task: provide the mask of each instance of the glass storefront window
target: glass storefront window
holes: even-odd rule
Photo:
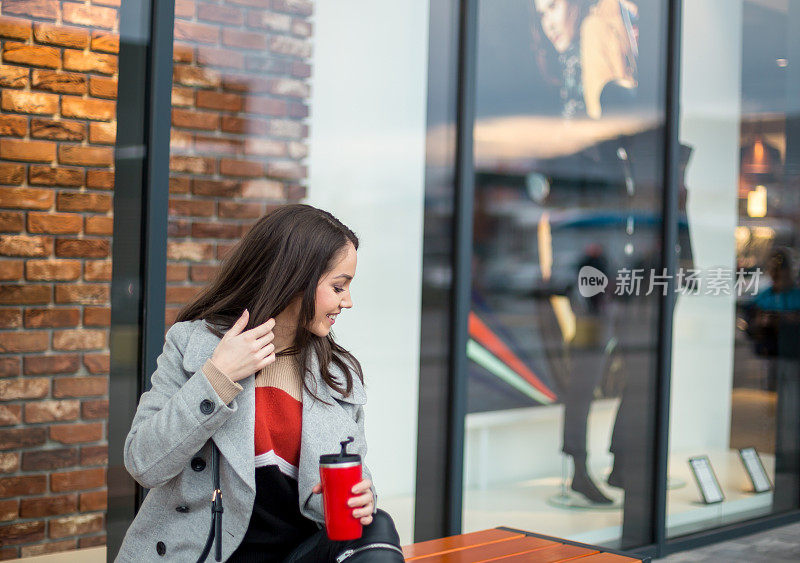
[[[463,516],[464,532],[506,525],[598,544],[629,547],[649,543],[653,466],[655,371],[658,331],[658,291],[648,291],[649,278],[638,279],[630,272],[653,271],[661,258],[661,228],[664,91],[662,2],[650,1],[522,0],[479,3],[476,118],[474,132],[475,182],[472,297],[467,354],[469,359]],[[691,263],[691,244],[685,245],[679,259]]]
[[[800,132],[797,128],[797,63],[798,47],[792,36],[800,17],[800,2],[702,0],[683,3],[680,138],[692,155],[686,170],[688,221],[693,234],[698,284],[679,296],[675,314],[672,368],[672,410],[670,424],[670,483],[667,524],[669,536],[677,536],[751,518],[798,508],[798,442],[800,361],[798,357],[800,294],[798,287],[798,171],[800,167]],[[705,505],[687,459],[706,455],[718,480],[724,501]],[[739,450],[754,460],[756,483],[771,488],[756,494]],[[766,471],[759,478],[757,455]]]

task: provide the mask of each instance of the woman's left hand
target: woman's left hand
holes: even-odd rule
[[[366,526],[372,523],[372,516],[374,509],[374,500],[371,488],[372,484],[371,479],[365,479],[353,486],[352,493],[359,496],[351,497],[348,501],[348,506],[354,507],[353,516],[359,519],[362,525]],[[322,492],[322,486],[320,482],[313,487],[312,492],[318,494]]]

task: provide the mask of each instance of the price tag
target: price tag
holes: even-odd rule
[[[724,501],[724,495],[711,465],[709,458],[706,456],[699,456],[689,459],[689,463],[694,475],[695,479],[702,494],[705,504],[714,504]]]
[[[754,492],[761,493],[772,490],[772,485],[758,453],[754,447],[739,449],[740,458],[752,483]]]

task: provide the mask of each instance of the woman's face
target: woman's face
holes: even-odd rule
[[[564,52],[572,43],[576,35],[579,10],[577,4],[569,0],[534,0],[534,4],[540,19],[542,28],[545,35],[559,53]]]
[[[350,293],[350,284],[355,275],[357,257],[355,248],[352,243],[348,242],[344,250],[339,256],[332,269],[323,275],[318,284],[316,292],[315,309],[315,316],[311,324],[308,328],[315,336],[326,337],[342,309],[351,308],[352,304]]]

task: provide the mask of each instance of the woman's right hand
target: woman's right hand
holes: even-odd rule
[[[276,321],[271,318],[267,322],[242,333],[249,319],[249,312],[245,309],[244,313],[225,334],[217,346],[211,358],[215,366],[235,382],[245,378],[275,361],[274,346],[272,342],[274,338],[273,330]]]

